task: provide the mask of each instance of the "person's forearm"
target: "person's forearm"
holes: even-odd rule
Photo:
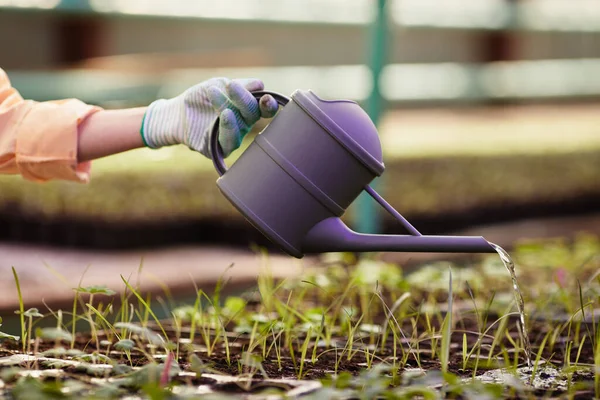
[[[79,127],[78,154],[78,162],[88,161],[134,149],[144,147],[144,143],[140,134],[140,130],[146,107],[137,108],[118,110],[104,110],[94,113],[83,122]]]

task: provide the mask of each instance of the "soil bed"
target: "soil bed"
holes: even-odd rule
[[[157,321],[148,307],[149,297],[127,284],[127,295],[120,296],[120,307],[109,307],[116,295],[101,288],[80,288],[78,298],[83,305],[77,312],[81,322],[93,329],[71,338],[72,328],[52,309],[57,329],[32,330],[32,340],[28,344],[5,338],[0,348],[0,388],[4,395],[32,388],[32,370],[56,375],[35,378],[40,394],[58,390],[77,399],[91,393],[112,393],[114,398],[134,393],[144,398],[163,398],[168,393],[184,398],[210,393],[239,398],[241,394],[267,398],[267,391],[279,398],[290,393],[308,398],[413,398],[408,394],[449,398],[525,398],[546,395],[575,398],[588,398],[598,394],[592,371],[596,361],[598,314],[600,242],[596,236],[580,235],[572,242],[557,239],[517,243],[512,253],[526,301],[526,322],[532,347],[534,367],[526,368],[522,341],[519,336],[510,279],[497,257],[489,255],[468,266],[434,262],[405,277],[399,267],[374,258],[355,259],[351,254],[333,254],[323,260],[320,268],[308,271],[302,277],[275,281],[266,271],[258,279],[256,289],[237,296],[221,297],[222,285],[211,295],[200,291],[195,304],[165,304],[174,318]],[[23,328],[28,332],[28,317],[39,321],[37,311],[26,311]]]

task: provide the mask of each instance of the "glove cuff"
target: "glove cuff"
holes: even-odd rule
[[[157,149],[166,146],[179,144],[183,141],[178,136],[182,134],[181,125],[182,118],[181,114],[186,114],[176,99],[160,99],[151,103],[147,109],[142,122],[141,131],[142,138],[146,146],[153,149]]]
[[[147,109],[143,116],[143,117],[139,132],[141,136],[141,138],[145,147],[151,148],[148,143],[145,136],[145,128],[144,130],[147,114],[148,109]]]

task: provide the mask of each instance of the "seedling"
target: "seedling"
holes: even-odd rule
[[[12,271],[17,291],[19,304],[19,309],[18,313],[20,316],[21,335],[22,349],[23,353],[27,351],[27,342],[31,339],[26,335],[24,308],[23,300],[19,280],[18,275],[14,267],[12,267]]]
[[[93,301],[95,295],[100,295],[111,296],[115,294],[114,291],[104,286],[91,286],[89,287],[79,287],[74,289],[77,295],[83,293],[89,295],[89,301],[86,305],[86,313],[87,317],[92,333],[92,337],[95,342],[96,349],[100,349],[99,339],[96,330],[96,323],[93,318],[92,313]],[[75,327],[75,306],[74,309],[74,319],[73,324]]]
[[[27,344],[27,354],[31,353],[30,352],[30,349],[32,334],[33,318],[39,318],[43,317],[43,315],[39,313],[38,309],[36,308],[31,308],[24,312],[23,314],[27,319],[27,334],[26,338]]]
[[[448,371],[448,366],[450,354],[450,348],[452,329],[452,320],[453,308],[452,310],[453,300],[452,273],[451,268],[449,268],[449,278],[448,301],[448,307],[447,311],[446,316],[442,325],[442,332],[443,332],[441,348],[441,365],[442,371],[445,375]]]
[[[505,274],[496,274],[485,261],[464,268],[432,269],[422,268],[406,278],[379,264],[364,264],[357,270],[361,261],[356,260],[315,270],[307,270],[301,280],[289,279],[278,281],[268,274],[261,278],[258,292],[224,297],[221,281],[213,295],[198,289],[195,303],[177,306],[167,293],[167,301],[142,293],[125,279],[118,310],[97,300],[99,295],[113,295],[102,287],[81,288],[73,293],[77,303],[86,291],[90,296],[81,315],[73,314],[73,326],[63,327],[62,312],[19,309],[23,339],[31,339],[21,356],[28,352],[32,358],[6,359],[14,350],[11,335],[4,342],[9,350],[0,357],[0,376],[7,390],[25,390],[24,381],[8,369],[20,365],[31,368],[36,364],[60,369],[70,365],[69,373],[115,378],[112,388],[104,387],[102,393],[116,397],[126,387],[127,393],[159,398],[176,395],[185,398],[184,390],[201,386],[218,375],[236,374],[240,380],[233,390],[257,390],[256,381],[266,382],[273,377],[294,377],[302,380],[324,378],[323,387],[304,398],[404,398],[419,394],[424,398],[498,398],[511,395],[527,398],[532,376],[494,385],[480,382],[481,376],[501,369],[517,377],[523,363],[523,342],[517,335],[517,314]],[[543,365],[564,365],[568,374],[567,397],[582,392],[592,398],[600,386],[593,372],[599,362],[598,329],[594,314],[598,306],[600,260],[592,259],[582,269],[560,266],[573,273],[572,284],[555,288],[561,295],[528,296],[535,358],[533,376],[541,375]],[[519,276],[529,284],[522,286],[535,293],[551,292],[550,277],[556,266],[550,257],[538,266],[529,249]],[[94,385],[83,379],[83,388],[73,392],[73,396],[84,399],[93,392]],[[53,328],[36,329],[41,314],[58,321]],[[542,311],[559,310],[570,313],[555,320],[543,318]],[[586,261],[600,246],[586,241],[587,253],[575,257]],[[73,331],[77,319],[85,319],[89,332]],[[472,269],[478,270],[462,285],[456,285],[463,272]],[[160,321],[152,307],[157,305],[170,312]],[[181,364],[186,373],[177,375],[180,356],[190,362]],[[418,280],[417,273],[439,274]],[[146,366],[140,374],[130,375],[138,366]],[[60,391],[76,390],[60,383]],[[87,348],[86,343],[95,343],[98,348]],[[451,362],[460,353],[458,366]],[[39,357],[55,359],[38,363]],[[18,278],[13,270],[16,285],[20,294]],[[72,345],[68,351],[62,347],[66,342]],[[561,249],[560,263],[566,259]],[[593,373],[583,377],[581,370]],[[33,329],[36,342],[31,342]],[[372,276],[366,274],[372,266]],[[535,252],[543,253],[543,246]]]

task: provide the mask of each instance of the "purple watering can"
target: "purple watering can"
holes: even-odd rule
[[[254,92],[256,99],[268,93],[283,107],[264,130],[229,169],[225,165],[218,139],[218,119],[214,124],[210,139],[213,163],[220,176],[216,183],[222,193],[253,226],[289,255],[300,258],[309,253],[336,252],[378,252],[383,251],[406,252],[439,252],[496,253],[495,249],[482,237],[429,236],[421,234],[374,190],[369,186],[370,182],[384,171],[381,146],[376,128],[366,112],[353,100],[323,100],[311,91],[297,90],[289,98],[280,94],[266,91]],[[360,234],[350,229],[339,219],[348,207],[364,189],[410,233],[403,235]]]

